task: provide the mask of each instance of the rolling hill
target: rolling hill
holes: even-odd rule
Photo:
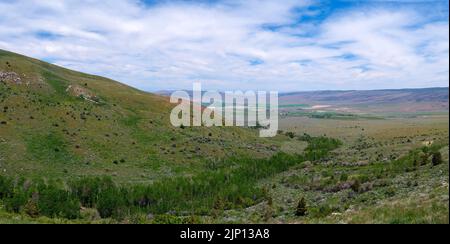
[[[268,156],[275,150],[274,144],[258,138],[257,130],[234,128],[175,128],[170,124],[169,117],[172,106],[166,97],[143,92],[106,78],[76,72],[34,59],[0,50],[0,171],[5,174],[14,174],[22,176],[45,175],[49,177],[64,178],[70,176],[87,176],[107,175],[115,177],[119,181],[150,181],[163,176],[167,176],[192,173],[205,162],[235,155]]]

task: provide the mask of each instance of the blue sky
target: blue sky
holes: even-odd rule
[[[216,0],[212,1],[176,0],[108,0],[104,1],[80,0],[42,1],[36,0],[0,0],[0,48],[45,60],[69,68],[108,77],[147,91],[169,89],[190,88],[193,82],[202,82],[204,88],[221,90],[238,89],[276,90],[281,91],[403,88],[448,86],[449,72],[449,5],[448,1],[406,0],[402,1],[300,0]]]

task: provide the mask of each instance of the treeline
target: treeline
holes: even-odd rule
[[[38,216],[57,217],[72,219],[80,218],[80,207],[96,209],[102,218],[111,218],[120,219],[135,213],[169,214],[174,215],[208,215],[215,211],[252,206],[266,198],[266,191],[256,185],[257,181],[274,175],[287,170],[291,167],[302,162],[316,160],[327,155],[329,151],[338,147],[341,143],[336,140],[322,137],[318,138],[308,137],[307,140],[310,144],[304,153],[300,155],[290,155],[283,153],[279,153],[268,159],[255,159],[251,158],[229,159],[216,163],[208,164],[203,173],[190,177],[184,177],[166,178],[149,185],[117,185],[110,177],[98,178],[86,178],[60,182],[38,180],[34,181],[22,179],[16,179],[0,176],[0,198],[3,202],[5,209],[12,212],[22,212],[34,217]]]
[[[44,216],[53,217],[60,217],[70,219],[78,218],[80,214],[80,203],[78,199],[68,191],[60,187],[56,182],[46,183],[44,181],[40,180],[33,182],[29,180],[21,179],[14,179],[3,176],[0,176],[0,198],[3,202],[5,209],[11,212],[24,212],[32,217]]]

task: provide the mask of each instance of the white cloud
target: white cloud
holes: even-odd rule
[[[76,0],[54,1],[20,0],[9,2],[0,1],[0,48],[51,61],[62,66],[109,77],[146,90],[189,88],[193,81],[202,81],[205,87],[219,89],[269,89],[290,90],[392,88],[409,87],[447,86],[449,58],[448,19],[431,20],[418,9],[409,8],[389,9],[378,6],[364,9],[353,8],[307,22],[299,21],[303,15],[314,16],[318,11],[304,10],[292,11],[296,8],[316,4],[312,1],[235,1],[213,4],[174,3],[146,6],[136,0],[112,0],[106,1]],[[279,28],[271,29],[266,26],[274,26]]]

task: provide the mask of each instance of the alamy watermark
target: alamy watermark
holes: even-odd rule
[[[194,83],[193,88],[192,95],[185,91],[177,91],[172,93],[170,100],[171,103],[179,104],[172,110],[170,118],[172,125],[176,127],[197,126],[204,126],[208,127],[217,126],[229,126],[254,127],[260,129],[260,137],[272,137],[276,136],[278,129],[278,92],[272,91],[268,92],[264,91],[228,91],[221,93],[217,91],[202,91],[202,87],[200,83]]]

